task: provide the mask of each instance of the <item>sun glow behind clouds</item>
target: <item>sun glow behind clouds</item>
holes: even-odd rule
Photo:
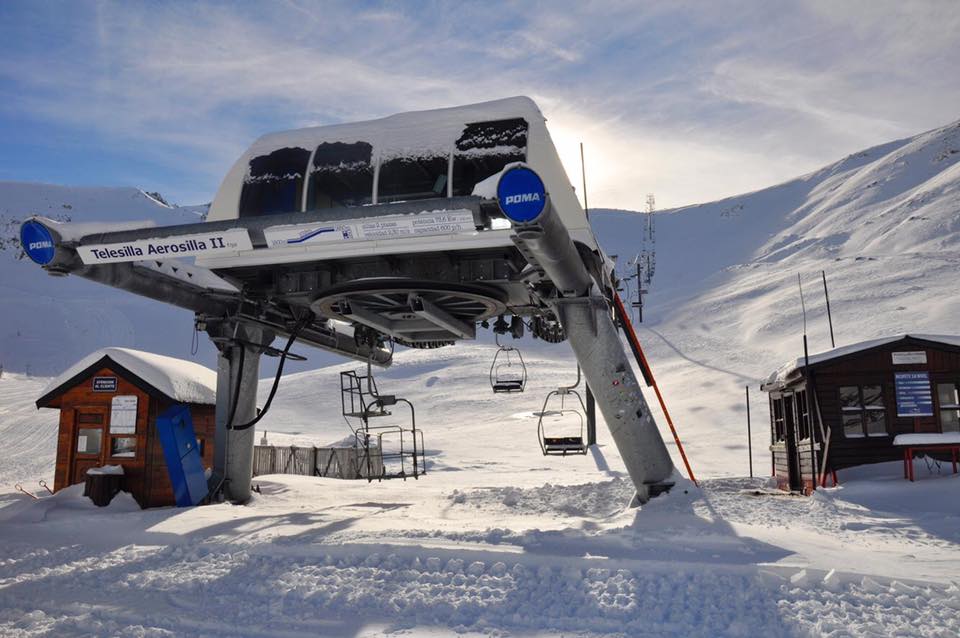
[[[308,125],[363,120],[399,112],[465,104],[524,94],[534,96],[546,117],[570,180],[581,191],[579,142],[584,142],[590,207],[642,208],[650,191],[662,208],[706,201],[768,186],[875,144],[950,122],[960,101],[959,62],[960,13],[933,3],[752,3],[664,3],[648,6],[552,2],[533,11],[522,5],[439,3],[426,12],[397,4],[369,8],[352,3],[291,1],[281,4],[0,3],[0,173],[2,179],[134,185],[161,192],[178,202],[208,201],[236,156],[259,134]]]

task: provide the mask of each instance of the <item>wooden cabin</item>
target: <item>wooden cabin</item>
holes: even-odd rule
[[[901,335],[853,344],[810,356],[808,367],[802,358],[788,364],[770,376],[760,389],[769,393],[772,467],[773,474],[782,489],[807,493],[826,476],[841,469],[867,464],[904,460],[904,443],[918,438],[901,435],[924,434],[923,441],[934,442],[941,436],[946,444],[960,438],[960,336]]]
[[[37,408],[55,408],[60,410],[54,491],[85,481],[87,469],[108,465],[120,465],[124,471],[122,489],[131,493],[142,508],[173,505],[174,497],[161,444],[155,428],[157,416],[176,403],[189,405],[205,468],[212,467],[214,453],[216,373],[205,367],[189,361],[123,348],[105,348],[87,356],[50,383],[36,402]]]

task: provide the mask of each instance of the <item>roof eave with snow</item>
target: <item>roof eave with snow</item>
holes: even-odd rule
[[[811,368],[824,363],[835,361],[841,358],[857,354],[878,347],[908,340],[926,342],[935,345],[942,345],[960,347],[960,336],[950,335],[903,334],[864,341],[836,348],[809,356],[809,364]],[[806,363],[803,357],[785,363],[767,378],[761,386],[761,390],[766,391],[776,390],[790,384],[802,375]]]
[[[105,367],[127,373],[129,380],[149,392],[162,395],[179,403],[216,405],[216,373],[208,368],[193,362],[166,356],[125,348],[108,347],[95,351],[70,367],[48,384],[36,402],[37,407],[50,407],[57,396],[99,369]]]

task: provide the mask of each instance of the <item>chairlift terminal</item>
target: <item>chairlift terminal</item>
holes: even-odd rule
[[[554,344],[568,339],[636,488],[636,504],[670,487],[673,464],[642,393],[614,320],[617,281],[612,261],[600,247],[562,167],[538,107],[528,98],[519,97],[454,108],[401,114],[373,121],[303,129],[266,135],[255,142],[229,170],[203,223],[105,230],[101,225],[59,223],[39,216],[26,221],[21,235],[27,255],[52,275],[75,275],[191,310],[219,350],[213,489],[235,503],[250,498],[259,360],[276,338],[287,338],[284,360],[295,342],[325,349],[373,366],[390,366],[394,347],[437,348],[476,338],[476,330],[496,317],[510,317],[517,332],[527,323],[533,336]],[[410,425],[398,431],[403,478],[422,474],[422,439],[410,405],[372,392],[372,379],[346,378],[351,393],[349,413],[363,425],[356,431],[379,446],[389,435],[374,428],[375,415],[389,408],[410,407]],[[527,379],[519,351],[500,348],[490,372],[493,391],[523,391]],[[517,368],[519,379],[501,376],[500,365]]]

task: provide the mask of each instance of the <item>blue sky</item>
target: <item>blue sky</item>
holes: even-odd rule
[[[5,0],[0,7],[0,179],[88,185],[131,185],[157,191],[182,204],[209,201],[232,162],[254,138],[268,131],[384,116],[399,111],[434,108],[526,93],[539,102],[569,172],[579,171],[578,142],[585,142],[592,205],[642,209],[646,192],[655,192],[660,207],[702,202],[763,187],[796,176],[866,147],[960,119],[960,12],[951,1],[741,2],[306,2],[20,2]]]

